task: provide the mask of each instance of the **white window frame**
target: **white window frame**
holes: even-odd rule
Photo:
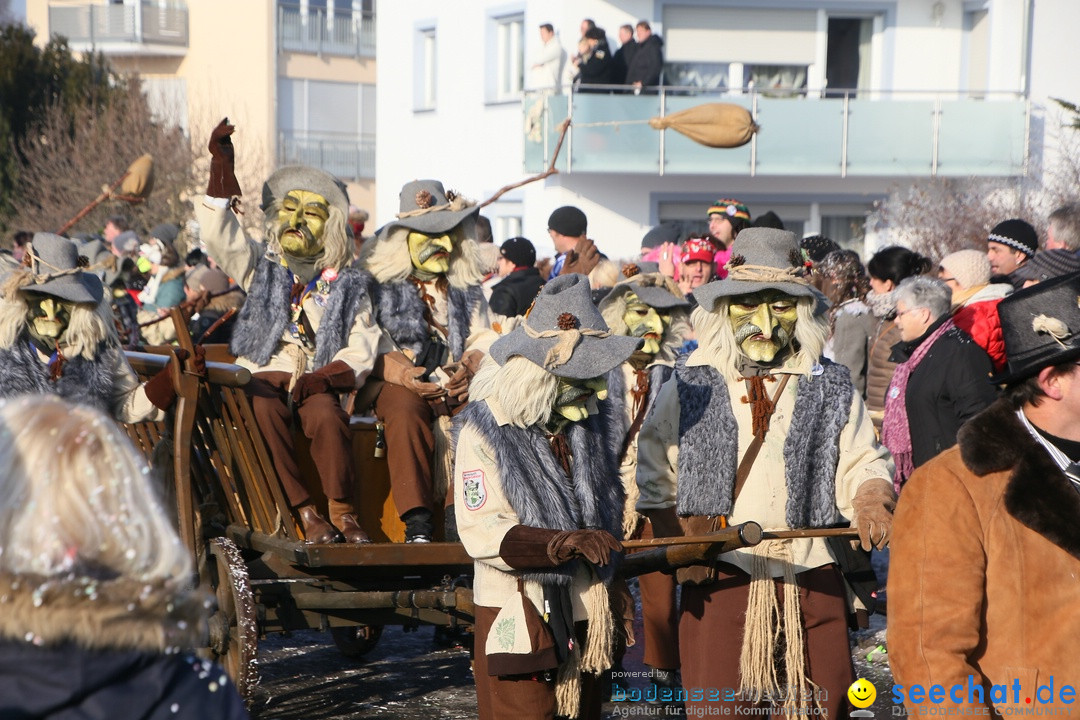
[[[437,28],[434,22],[417,24],[414,35],[414,112],[432,111],[436,109],[437,101],[437,70],[438,66],[437,57],[438,46],[437,39]]]
[[[499,103],[520,102],[524,87],[526,71],[525,46],[525,12],[522,6],[492,8],[486,19],[486,43],[487,67],[494,69],[486,76],[485,97],[487,103]]]

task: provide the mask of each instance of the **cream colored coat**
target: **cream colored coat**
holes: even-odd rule
[[[210,257],[247,292],[251,284],[257,263],[267,253],[266,246],[247,237],[233,213],[228,209],[226,200],[206,197],[196,208],[196,216],[200,226],[200,237],[205,243]],[[360,311],[354,321],[346,344],[332,359],[345,361],[356,375],[356,387],[360,387],[369,375],[377,355],[392,349],[389,343],[385,340],[370,311]],[[246,358],[238,358],[237,363],[253,372],[264,371],[279,371],[297,375],[314,370],[314,352],[306,347],[299,338],[286,328],[277,349],[265,366],[258,366]],[[318,331],[324,308],[317,302],[314,292],[304,300],[302,307],[313,330]]]
[[[728,521],[733,524],[754,520],[767,530],[787,529],[785,510],[787,495],[784,467],[784,443],[789,433],[798,431],[791,426],[797,390],[797,377],[792,377],[778,401],[766,438]],[[637,481],[640,495],[637,507],[641,512],[675,507],[678,483],[679,428],[680,406],[675,377],[663,386],[639,436]],[[835,490],[836,506],[840,515],[849,520],[853,517],[852,499],[862,483],[875,478],[892,478],[893,467],[888,451],[877,442],[872,423],[858,394],[853,394],[848,422],[841,432]],[[836,562],[823,538],[790,540],[795,573]],[[750,404],[733,401],[732,408],[739,430],[738,451],[740,459],[753,438]],[[751,550],[741,549],[722,554],[719,559],[750,573]],[[691,352],[686,365],[693,367],[710,365],[702,349]],[[745,396],[745,385],[740,384],[727,386],[731,398]],[[784,569],[780,560],[771,560],[770,571],[774,577],[782,577]],[[776,384],[767,384],[768,392],[775,393]],[[794,373],[791,369],[781,368],[777,373]]]

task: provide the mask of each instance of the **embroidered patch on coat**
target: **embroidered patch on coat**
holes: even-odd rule
[[[478,469],[467,471],[462,474],[463,492],[466,508],[470,510],[476,510],[482,507],[486,503],[487,496],[484,471]]]

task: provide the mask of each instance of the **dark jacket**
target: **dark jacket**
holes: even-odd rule
[[[116,718],[138,718],[149,720],[245,720],[249,716],[231,682],[220,683],[225,674],[222,668],[188,654],[168,654],[128,650],[91,650],[73,644],[40,647],[30,643],[3,639],[0,643],[0,717],[15,720],[45,718],[52,720],[112,720]]]
[[[939,337],[909,377],[905,399],[912,444],[912,463],[916,468],[955,444],[960,426],[997,400],[997,391],[987,378],[993,370],[988,354],[966,333],[955,326]],[[921,337],[911,341],[901,341],[893,346],[890,360],[899,363],[908,360],[922,342],[944,322],[947,317],[938,320]]]
[[[503,278],[500,282],[493,286],[492,293],[488,304],[491,311],[497,314],[509,317],[523,315],[536,297],[545,282],[539,271],[534,266],[515,270]]]
[[[660,36],[653,34],[643,43],[638,43],[637,49],[628,65],[627,75],[625,80],[626,84],[632,84],[640,81],[644,87],[660,85],[660,77],[663,67],[663,41]]]
[[[612,76],[613,67],[613,61],[610,49],[606,42],[600,42],[584,62],[580,65],[578,78],[580,85],[609,85],[615,82]],[[603,89],[586,89],[581,92],[608,92]]]
[[[625,83],[629,67],[637,50],[637,44],[633,39],[618,48],[613,57],[612,78],[612,82],[616,84],[621,84]]]

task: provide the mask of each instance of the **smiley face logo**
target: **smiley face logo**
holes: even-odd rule
[[[872,683],[865,679],[861,678],[852,683],[847,692],[848,699],[855,708],[866,708],[873,704],[876,698],[876,688]]]

